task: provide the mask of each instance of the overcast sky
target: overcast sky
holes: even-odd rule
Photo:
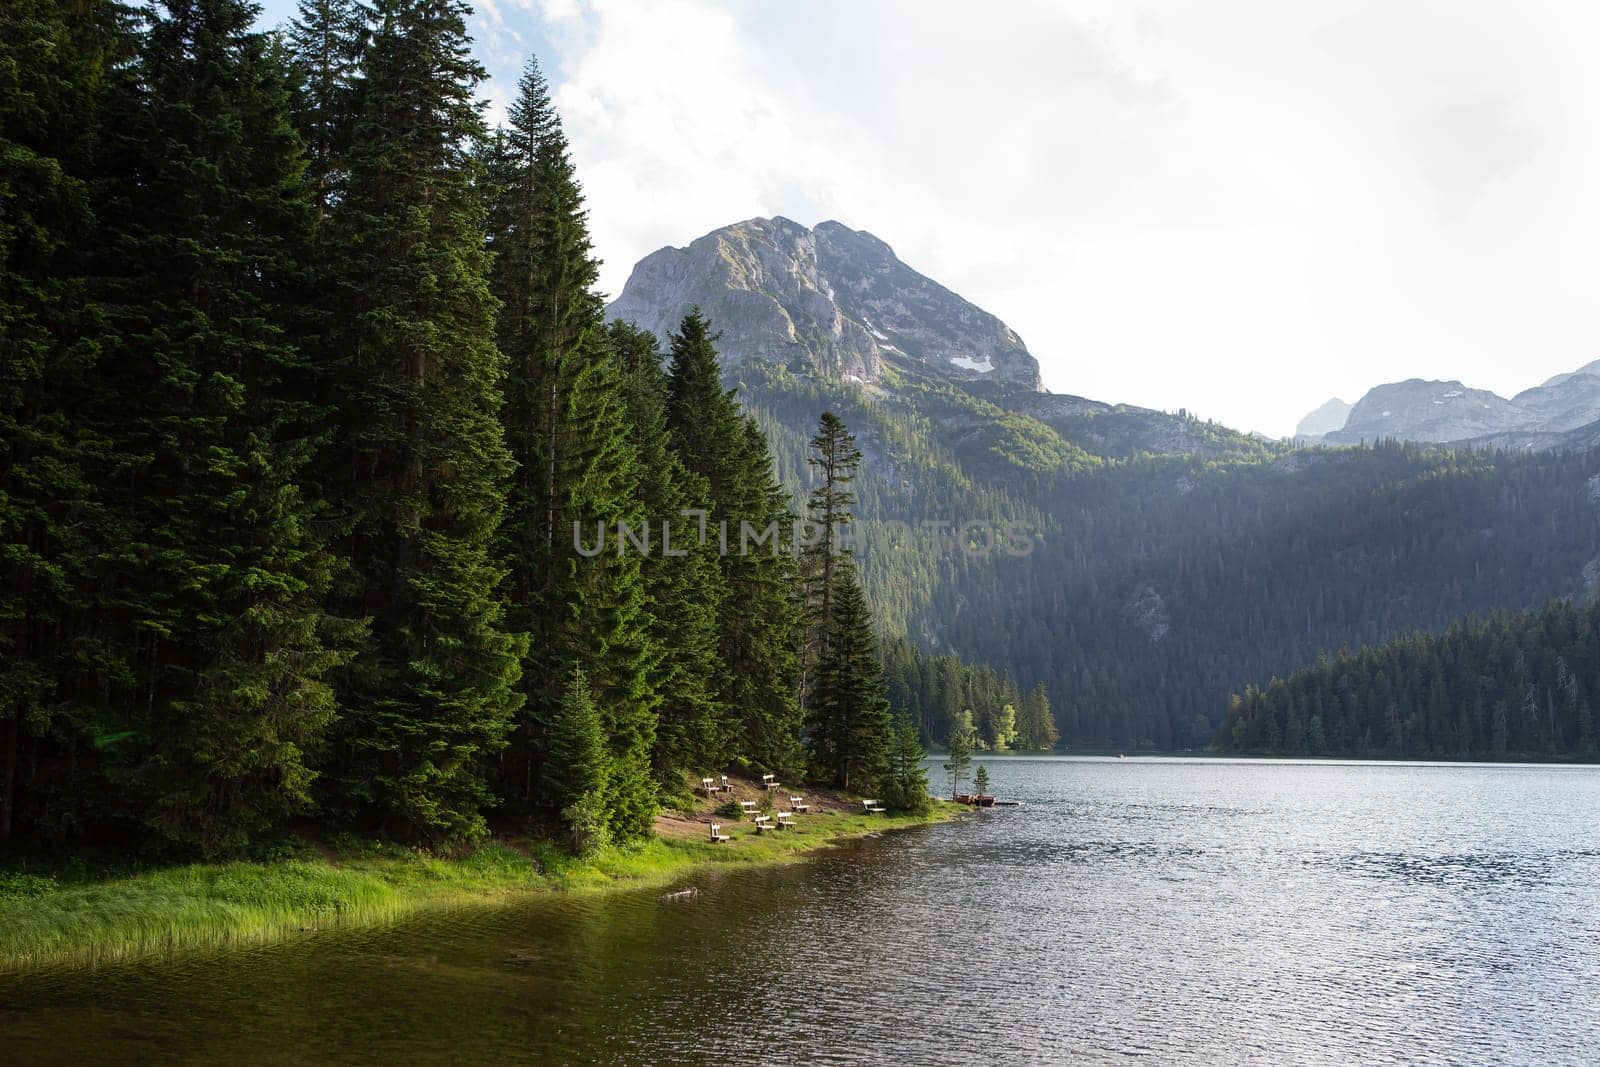
[[[766,4],[675,0],[479,0],[474,31],[496,109],[504,106],[525,53],[536,52],[552,81],[590,206],[604,289],[615,295],[640,256],[743,218],[781,214],[809,225],[831,218],[882,237],[906,262],[1007,321],[1041,362],[1049,390],[1209,415],[1236,427],[1285,435],[1304,413],[1335,394],[1353,402],[1372,384],[1411,377],[1456,378],[1506,395],[1600,357],[1600,213],[1588,188],[1600,174],[1600,82],[1586,53],[1600,36],[1600,8],[1573,3],[1177,0],[1050,3],[810,0]],[[290,5],[270,0],[269,22]]]

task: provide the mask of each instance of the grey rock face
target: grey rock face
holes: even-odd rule
[[[1483,446],[1530,449],[1569,447],[1600,419],[1600,360],[1569,374],[1557,375],[1542,385],[1524,391],[1509,400],[1487,391],[1468,389],[1459,382],[1412,380],[1380,386],[1368,392],[1351,412],[1342,430],[1326,435],[1327,443],[1344,444],[1388,438],[1437,443],[1471,442]]]
[[[903,264],[886,244],[870,234],[828,221],[811,230],[786,218],[752,219],[714,231],[683,248],[664,248],[639,261],[619,297],[607,308],[607,318],[627,320],[665,340],[692,306],[698,305],[722,336],[718,349],[730,365],[749,359],[771,359],[804,370],[874,382],[887,356],[899,355],[956,378],[1003,380],[1040,388],[1038,365],[1018,336],[998,319]]]
[[[692,307],[698,306],[721,336],[719,351],[730,364],[753,358],[792,364],[801,359],[808,366],[870,381],[878,376],[881,356],[873,339],[862,325],[842,315],[833,299],[833,288],[818,270],[816,238],[807,228],[782,217],[752,220],[715,231],[682,248],[664,248],[639,261],[619,297],[607,309],[607,318],[627,320],[665,340]]]
[[[819,266],[833,286],[837,304],[845,315],[865,326],[879,346],[959,377],[1018,382],[1036,390],[1040,383],[1038,364],[1017,334],[996,317],[905,265],[884,242],[864,231],[854,231],[835,221],[819,223],[815,231]]]
[[[1580,427],[1600,419],[1600,365],[1591,365],[1594,369],[1587,368],[1574,374],[1559,376],[1550,383],[1520,393],[1511,400],[1538,422],[1538,429],[1547,432],[1562,432]]]
[[[1306,438],[1319,437],[1343,429],[1352,409],[1351,405],[1338,398],[1332,398],[1302,418],[1297,426],[1295,434],[1296,438]]]
[[[1440,443],[1458,441],[1519,429],[1526,417],[1519,407],[1491,392],[1471,389],[1456,381],[1411,380],[1379,386],[1369,391],[1352,409],[1342,430],[1327,435],[1327,440],[1334,443],[1353,443],[1383,438]]]

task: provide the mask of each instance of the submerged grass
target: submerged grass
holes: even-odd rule
[[[332,856],[257,863],[193,864],[86,882],[61,882],[44,875],[0,872],[0,974],[61,966],[90,966],[193,949],[261,944],[333,925],[379,925],[431,908],[487,903],[542,892],[590,892],[669,883],[698,867],[729,867],[792,861],[838,840],[948,817],[953,807],[943,804],[931,817],[820,814],[787,831],[755,835],[746,827],[730,828],[737,841],[723,846],[685,835],[654,839],[639,846],[579,859],[542,840],[493,841],[457,859],[347,841]]]

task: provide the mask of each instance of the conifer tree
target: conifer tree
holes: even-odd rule
[[[548,742],[549,758],[544,765],[543,791],[557,806],[575,850],[581,854],[594,851],[609,838],[603,803],[611,767],[604,727],[586,677],[581,669],[575,669],[570,677],[561,702],[551,724]]]
[[[718,701],[724,685],[718,654],[718,615],[726,592],[713,544],[700,542],[697,523],[683,511],[706,508],[707,480],[688,471],[671,447],[666,421],[666,382],[655,337],[619,320],[609,326],[612,343],[621,360],[640,469],[639,497],[647,520],[671,524],[665,539],[644,563],[654,641],[662,653],[653,675],[659,696],[653,764],[657,778],[666,788],[678,787],[684,770],[716,768],[727,760],[729,739],[728,709]]]
[[[959,794],[960,785],[971,765],[973,748],[970,722],[959,721],[953,724],[948,740],[949,753],[943,768],[950,776],[952,801]]]
[[[312,388],[306,399],[319,407],[319,429],[324,437],[334,436],[349,380],[341,371],[348,355],[344,347],[349,331],[345,270],[348,265],[347,232],[334,217],[349,183],[349,161],[358,115],[362,56],[369,39],[371,9],[361,0],[302,0],[283,39],[292,79],[291,117],[307,151],[303,178],[315,215],[314,253],[304,275],[298,300],[304,321],[299,347],[314,372]],[[356,519],[343,491],[349,479],[348,454],[341,449],[323,449],[314,460],[306,479],[317,511],[316,525],[330,534],[349,534]]]
[[[771,451],[758,426],[740,413],[731,393],[723,388],[710,326],[696,308],[685,317],[671,343],[666,415],[674,446],[688,471],[705,479],[707,495],[706,536],[719,552],[726,594],[722,601],[719,649],[724,670],[720,702],[734,714],[734,750],[758,766],[780,772],[796,769],[800,758],[799,651],[802,635],[796,564],[786,546],[773,541],[755,542],[770,531],[779,536],[790,518],[788,498],[774,478]]]
[[[869,613],[849,556],[837,560],[833,610],[828,637],[819,644],[825,649],[817,662],[808,719],[808,737],[812,770],[843,789],[870,789],[881,780],[887,768],[890,716],[881,663]]]
[[[808,502],[814,542],[804,555],[810,680],[806,688],[808,749],[812,768],[846,789],[854,781],[859,788],[878,780],[886,768],[890,726],[886,684],[877,642],[848,545],[841,543],[851,519],[852,492],[849,488],[861,461],[861,453],[842,421],[831,412],[823,412],[808,458],[818,480]]]
[[[1049,750],[1054,748],[1059,739],[1059,732],[1053,718],[1045,685],[1040,681],[1023,699],[1018,733],[1021,747],[1033,750]]]
[[[359,0],[300,0],[295,18],[291,21],[286,40],[294,77],[292,116],[307,149],[306,177],[319,218],[324,217],[339,198],[345,183],[355,115],[355,100],[361,57],[367,41],[369,9]]]
[[[121,460],[106,472],[109,505],[125,539],[108,562],[111,615],[132,648],[131,686],[106,703],[100,731],[127,741],[104,752],[105,771],[122,792],[121,805],[168,838],[215,852],[232,850],[307,805],[315,772],[310,761],[335,713],[327,674],[347,657],[340,648],[353,634],[322,609],[334,560],[309,529],[310,508],[297,481],[311,453],[305,365],[293,344],[299,316],[292,299],[308,253],[311,213],[301,182],[302,148],[289,122],[286,75],[272,36],[252,31],[255,9],[239,0],[167,0],[148,32],[138,71],[142,94],[120,93],[114,154],[128,168],[106,213],[116,219],[106,286],[119,343],[94,418]]]
[[[668,424],[674,445],[687,469],[707,478],[711,504],[728,512],[743,504],[739,465],[734,458],[743,448],[743,422],[732,392],[724,388],[710,324],[696,307],[685,316],[677,333],[670,337],[667,410]]]
[[[885,804],[891,809],[915,813],[926,813],[931,807],[925,763],[925,755],[915,723],[910,718],[900,717],[895,724],[891,735],[887,771],[881,790]]]
[[[808,640],[808,665],[826,655],[835,590],[836,574],[835,563],[847,534],[846,527],[851,521],[854,498],[851,485],[859,469],[862,454],[842,420],[831,411],[825,411],[820,418],[818,430],[809,443],[808,463],[816,480],[808,502],[808,516],[811,526],[811,542],[802,549],[801,568],[805,585]]]
[[[782,538],[782,530],[792,527],[791,496],[776,478],[767,438],[754,418],[742,419],[742,447],[734,456],[743,505],[729,511],[730,548],[724,575],[730,592],[724,601],[723,660],[734,679],[725,701],[739,717],[736,725],[745,755],[754,762],[780,772],[799,768],[803,756],[803,708],[798,697],[801,680],[801,648],[804,640],[803,593],[796,560]],[[744,535],[747,521],[750,529],[769,533],[771,549]],[[749,517],[732,522],[735,514]]]
[[[496,550],[509,572],[510,626],[531,638],[523,668],[526,701],[512,766],[522,763],[524,781],[532,781],[561,692],[550,684],[583,663],[605,721],[613,761],[604,799],[610,831],[620,840],[648,835],[656,809],[656,787],[650,771],[658,696],[651,677],[660,652],[652,638],[641,550],[617,542],[619,522],[635,532],[645,528],[637,447],[621,364],[604,326],[583,200],[560,123],[537,65],[530,60],[489,164],[490,247],[496,255],[491,285],[501,305],[497,340],[507,359],[505,435],[517,472],[508,491],[507,516]],[[578,550],[578,542],[593,544],[596,530],[611,532],[611,542],[592,556]],[[523,802],[539,802],[524,789]]]
[[[512,466],[499,419],[504,364],[494,342],[495,301],[488,290],[483,208],[473,185],[478,170],[469,149],[484,134],[474,91],[484,72],[470,56],[465,4],[454,0],[382,0],[376,8],[378,26],[363,56],[359,103],[348,158],[349,180],[335,219],[344,321],[336,379],[342,403],[327,491],[351,510],[350,531],[339,544],[352,566],[346,603],[372,620],[374,636],[343,681],[342,794],[378,815],[383,824],[433,839],[470,838],[484,831],[482,811],[490,802],[483,761],[503,746],[521,698],[516,689],[525,640],[506,632],[498,589],[505,573],[491,554]]]
[[[121,657],[97,630],[99,587],[92,574],[99,545],[108,542],[94,474],[103,448],[83,419],[84,400],[92,390],[105,332],[87,275],[97,246],[96,146],[103,131],[106,73],[126,56],[132,41],[114,4],[100,0],[13,0],[0,8],[0,842],[11,838],[19,807],[40,808],[40,749],[48,755],[58,737],[71,749],[82,743],[94,694],[117,669]]]

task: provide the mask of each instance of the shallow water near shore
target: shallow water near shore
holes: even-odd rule
[[[273,946],[158,962],[0,978],[0,1060],[7,1062],[443,1062],[1038,1063],[1152,1057],[1154,1062],[1591,1062],[1600,1009],[1600,769],[1576,767],[1026,758],[990,761],[995,793],[1024,805],[850,844],[796,865],[695,873],[696,895],[663,901],[661,888],[428,913],[384,929],[325,931]]]

